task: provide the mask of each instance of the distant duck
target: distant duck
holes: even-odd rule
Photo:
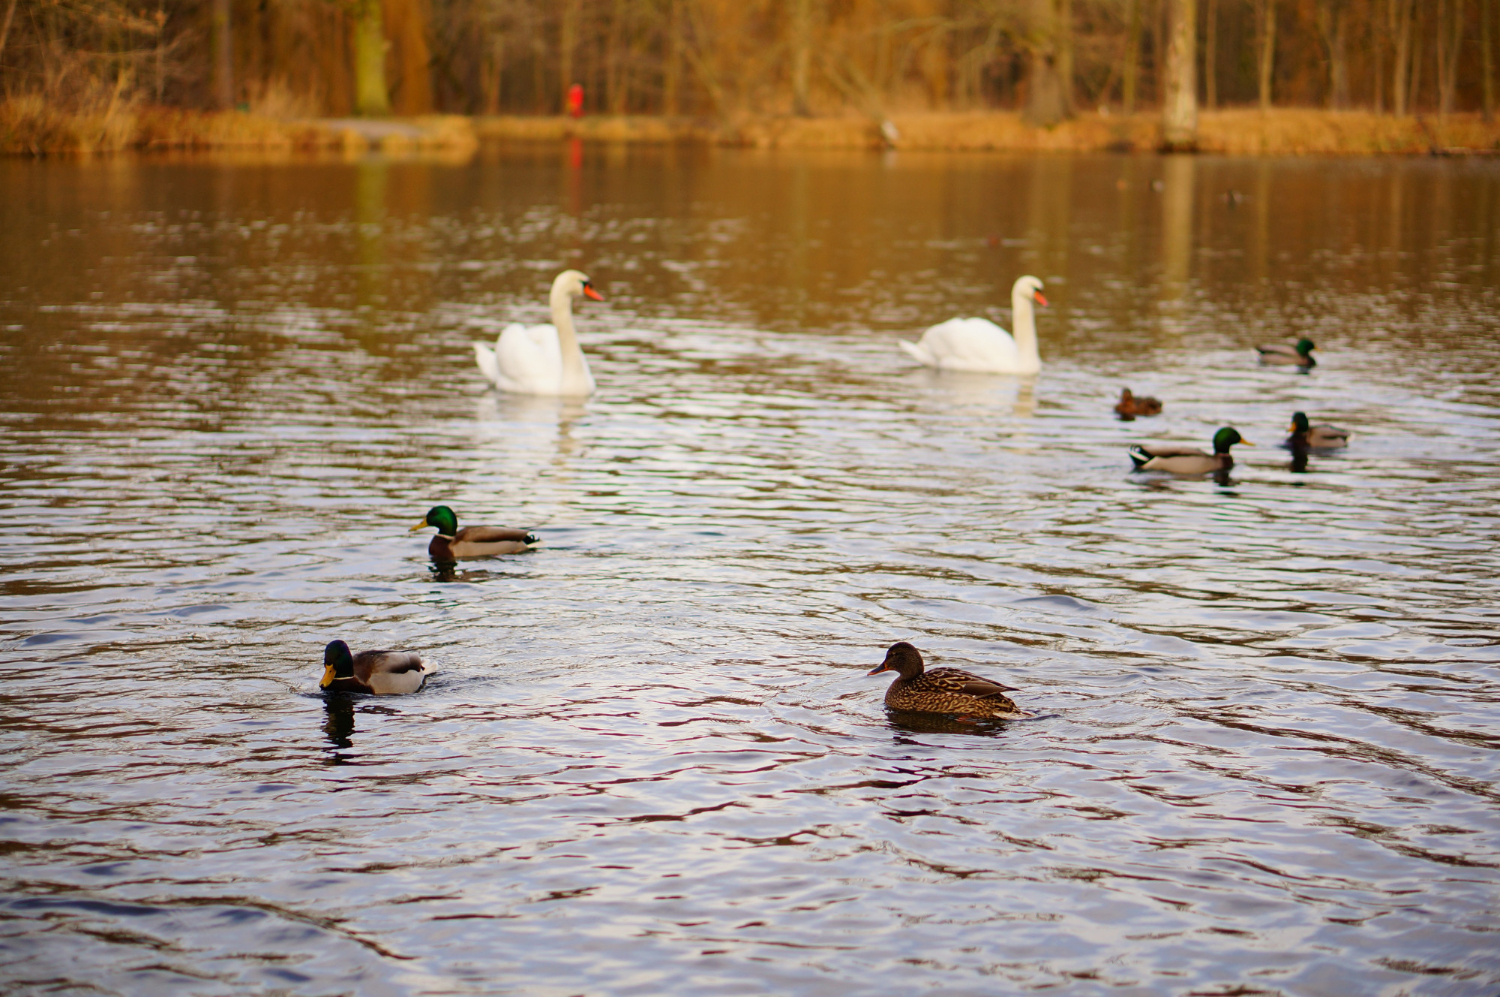
[[[1213,438],[1214,453],[1210,454],[1195,448],[1167,446],[1155,444],[1139,444],[1131,447],[1129,453],[1135,471],[1160,471],[1191,476],[1229,470],[1235,464],[1229,451],[1234,444],[1253,445],[1231,427],[1218,429]]]
[[[424,520],[410,528],[412,533],[430,526],[439,531],[430,541],[428,552],[432,559],[445,562],[463,558],[486,557],[524,552],[541,542],[535,534],[519,529],[489,526],[473,526],[458,528],[456,515],[449,506],[437,506],[429,510]]]
[[[1044,283],[1032,276],[1021,276],[1012,287],[1014,336],[986,318],[954,318],[929,328],[916,344],[901,339],[899,346],[921,364],[939,369],[968,372],[1029,375],[1039,372],[1040,362],[1036,337],[1034,304],[1046,306],[1048,302],[1041,292]]]
[[[602,297],[594,290],[588,277],[577,270],[566,270],[554,280],[549,297],[552,323],[526,327],[514,322],[502,330],[494,348],[482,343],[473,343],[477,363],[484,375],[502,391],[524,394],[555,396],[587,396],[595,390],[595,383],[577,339],[572,314],[573,300],[583,297],[602,302]]]
[[[993,681],[956,668],[943,667],[926,671],[921,653],[911,643],[899,642],[890,647],[882,664],[867,674],[874,675],[889,671],[899,672],[899,678],[889,686],[884,699],[885,705],[892,709],[922,712],[955,714],[980,717],[1020,718],[1032,715],[1018,707],[1005,693],[1016,690]]]
[[[1222,197],[1231,209],[1237,207],[1247,199],[1247,196],[1238,190],[1230,188]]]
[[[352,654],[344,640],[335,640],[326,645],[324,655],[325,671],[319,685],[325,691],[370,693],[380,695],[407,694],[419,691],[434,669],[424,664],[417,653],[409,651],[371,650]]]
[[[1289,449],[1297,450],[1310,449],[1333,449],[1346,447],[1348,443],[1349,431],[1329,425],[1311,426],[1305,412],[1294,412],[1289,430],[1291,434],[1286,440],[1283,445]]]
[[[1276,344],[1256,346],[1261,364],[1278,365],[1292,365],[1308,368],[1316,365],[1316,360],[1310,355],[1316,346],[1313,341],[1306,337],[1299,339],[1295,345]]]
[[[1114,409],[1121,419],[1125,421],[1133,420],[1136,416],[1147,417],[1157,415],[1162,411],[1162,403],[1157,399],[1150,396],[1135,397],[1129,388],[1123,388],[1120,398]]]

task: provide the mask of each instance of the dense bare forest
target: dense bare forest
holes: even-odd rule
[[[728,117],[739,113],[860,114],[1049,106],[1058,114],[1104,106],[1117,112],[1159,106],[1166,97],[1169,6],[1189,7],[1196,46],[1198,101],[1205,107],[1232,105],[1358,107],[1399,114],[1491,109],[1497,0],[0,0],[0,92],[79,109],[134,102],[194,107],[240,107],[279,116],[446,112],[477,114],[557,114],[572,83],[583,85],[589,113]]]

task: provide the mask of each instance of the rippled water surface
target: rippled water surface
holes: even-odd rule
[[[485,151],[471,163],[0,162],[0,651],[6,672],[0,732],[0,981],[7,993],[573,994],[1494,994],[1500,991],[1500,620],[1496,614],[1500,469],[1500,168],[1493,162],[818,155],[546,148]],[[549,279],[565,265],[585,269],[609,300],[580,307],[579,328],[601,390],[584,404],[501,397],[483,385],[468,345],[516,319],[543,321]],[[960,312],[1009,321],[1009,283],[1024,272],[1047,282],[1039,378],[938,375],[913,367],[894,342]],[[871,668],[896,639],[1011,685],[1034,719],[990,725],[887,715]],[[420,649],[441,671],[421,695],[380,699],[319,696],[323,643]],[[442,501],[467,521],[534,527],[546,543],[529,554],[435,570],[409,526]],[[1225,423],[1255,442],[1223,482],[1131,475],[1125,448],[1147,438],[1204,444]],[[1294,409],[1354,430],[1350,449],[1295,468],[1277,444]],[[1251,345],[1310,335],[1323,361],[1309,374],[1256,366]],[[1163,416],[1121,424],[1109,409],[1122,385],[1163,398]]]

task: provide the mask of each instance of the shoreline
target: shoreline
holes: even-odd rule
[[[1162,147],[1160,116],[1156,111],[1131,115],[1087,112],[1051,128],[1031,127],[1014,111],[936,112],[892,116],[886,126],[867,117],[744,116],[726,120],[625,116],[555,117],[434,115],[414,118],[285,120],[236,111],[208,112],[158,107],[112,108],[94,114],[68,114],[51,109],[35,97],[0,101],[0,155],[32,157],[166,151],[223,151],[274,157],[313,153],[355,157],[375,152],[393,155],[431,155],[468,159],[482,142],[553,143],[574,140],[605,144],[711,146],[760,149],[831,150],[1000,151],[1032,153],[1156,152]],[[1200,111],[1198,153],[1230,155],[1500,155],[1500,121],[1485,123],[1478,113],[1397,117],[1366,112],[1277,107],[1265,113],[1253,108]]]

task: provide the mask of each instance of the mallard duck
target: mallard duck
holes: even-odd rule
[[[1129,421],[1138,416],[1153,416],[1159,414],[1162,410],[1162,404],[1158,399],[1149,396],[1135,397],[1129,388],[1123,388],[1120,398],[1114,409],[1122,420]]]
[[[985,717],[1015,718],[1030,716],[1004,694],[1016,690],[980,676],[955,668],[943,667],[926,671],[921,653],[911,643],[899,642],[890,647],[882,664],[867,674],[874,675],[889,671],[899,672],[899,678],[888,687],[884,700],[887,707],[900,710]]]
[[[1294,413],[1289,430],[1291,434],[1284,443],[1287,448],[1295,450],[1304,449],[1332,449],[1345,447],[1348,443],[1349,431],[1329,425],[1311,426],[1305,413],[1299,411]]]
[[[372,650],[352,654],[344,640],[335,640],[326,645],[324,655],[325,671],[319,685],[326,691],[359,692],[383,695],[413,693],[420,690],[433,669],[424,664],[417,653],[409,651]]]
[[[423,520],[411,528],[411,533],[429,526],[435,527],[439,532],[431,539],[428,550],[430,557],[439,561],[451,561],[456,559],[492,556],[523,552],[540,543],[540,539],[533,533],[518,529],[488,526],[470,526],[458,530],[456,514],[448,506],[438,506],[430,509]]]
[[[1204,474],[1231,469],[1234,463],[1229,451],[1234,444],[1253,445],[1231,427],[1218,429],[1213,438],[1214,453],[1210,454],[1194,448],[1147,444],[1138,444],[1130,448],[1129,454],[1136,471],[1163,471],[1184,475]]]
[[[1260,362],[1264,364],[1301,366],[1309,368],[1316,365],[1316,361],[1310,354],[1316,347],[1313,341],[1305,337],[1300,339],[1294,345],[1276,344],[1257,346]]]

